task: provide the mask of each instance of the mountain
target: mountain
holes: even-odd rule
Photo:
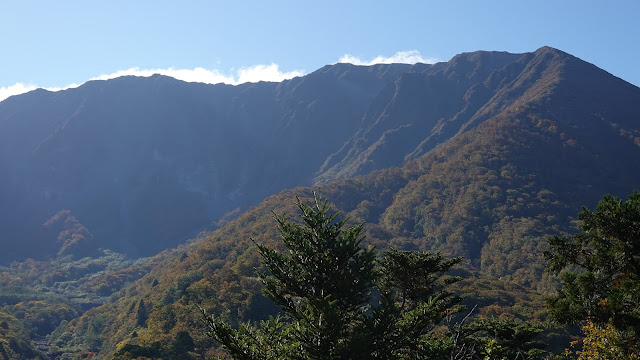
[[[278,83],[260,83],[235,86],[188,83],[158,75],[147,78],[125,77],[107,81],[91,81],[77,88],[58,92],[38,90],[0,102],[0,216],[1,262],[28,257],[42,257],[57,253],[56,238],[47,236],[40,226],[61,211],[68,211],[89,231],[100,246],[137,256],[147,256],[176,245],[194,235],[227,212],[257,203],[265,197],[289,187],[310,183],[314,173],[329,155],[343,144],[360,126],[362,113],[378,92],[401,73],[410,70],[410,65],[381,65],[366,67],[339,64],[323,68],[307,76]]]
[[[456,271],[467,280],[457,290],[468,296],[468,305],[479,305],[478,314],[490,316],[504,315],[525,318],[544,318],[542,296],[555,285],[544,271],[543,253],[548,235],[572,233],[580,206],[592,207],[607,192],[624,197],[637,187],[640,170],[640,89],[568,54],[548,47],[523,55],[481,52],[459,55],[446,64],[416,65],[380,89],[363,115],[361,126],[319,167],[314,181],[321,183],[320,193],[353,224],[363,222],[368,243],[381,250],[388,247],[442,252],[449,256],[465,256],[464,266]],[[113,301],[91,310],[55,331],[51,338],[59,352],[100,351],[99,357],[110,358],[127,345],[142,352],[188,346],[187,356],[213,355],[213,344],[203,334],[198,304],[215,314],[237,322],[260,319],[276,310],[259,292],[260,286],[254,272],[261,262],[250,239],[278,246],[273,213],[295,215],[294,197],[308,200],[314,188],[300,187],[271,196],[208,236],[161,256],[147,274],[119,292]],[[301,150],[300,157],[314,155]]]
[[[517,111],[519,106],[532,102],[540,106],[559,106],[567,109],[551,108],[548,115],[568,117],[565,121],[579,122],[584,134],[595,134],[590,124],[586,123],[600,112],[602,123],[615,124],[618,118],[625,118],[637,111],[632,99],[638,97],[638,89],[632,85],[614,77],[588,63],[554,49],[545,47],[533,53],[518,55],[504,53],[478,52],[458,55],[443,66],[403,74],[382,92],[365,115],[361,129],[336,153],[332,155],[322,167],[318,180],[347,177],[391,166],[397,166],[423,155],[455,135],[462,133],[489,119],[507,111]],[[540,100],[545,98],[556,103],[543,105]],[[633,139],[639,135],[628,133]],[[627,124],[635,129],[638,124]],[[609,112],[603,114],[603,107]]]
[[[535,102],[536,106],[550,107],[553,116],[565,116],[567,121],[577,121],[576,137],[599,133],[594,121],[631,139],[638,139],[637,126],[623,117],[636,112],[637,88],[569,55],[548,47],[532,53],[475,52],[458,55],[448,62],[435,64],[357,66],[346,64],[328,65],[306,76],[278,83],[258,83],[235,86],[188,83],[158,75],[147,78],[126,77],[105,81],[91,81],[77,88],[53,93],[41,89],[0,102],[0,243],[3,248],[0,263],[27,257],[47,257],[60,252],[60,242],[43,225],[61,211],[68,211],[91,235],[96,245],[135,256],[148,256],[177,245],[202,230],[216,228],[211,224],[224,216],[229,217],[286,188],[319,184],[409,162],[485,121],[536,99],[545,99],[554,90],[554,103]]]

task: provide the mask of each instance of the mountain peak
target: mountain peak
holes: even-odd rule
[[[493,118],[536,108],[536,114],[566,125],[581,126],[585,134],[601,127],[590,126],[595,113],[631,139],[640,138],[627,114],[637,113],[638,87],[627,86],[601,70],[548,46],[529,54],[513,54],[497,51],[476,51],[457,55],[447,62],[432,64],[384,64],[361,66],[345,63],[328,65],[305,76],[279,83],[259,83],[236,86],[189,83],[156,73],[149,77],[127,76],[109,80],[92,81],[74,89],[52,93],[42,90],[15,97],[0,106],[0,205],[0,229],[9,229],[3,238],[29,238],[29,228],[37,226],[62,209],[69,209],[92,233],[96,242],[105,242],[105,247],[140,255],[148,255],[177,244],[231,210],[251,206],[267,196],[287,188],[335,180],[408,163]]]

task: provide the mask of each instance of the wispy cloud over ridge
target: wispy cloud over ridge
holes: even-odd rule
[[[156,74],[164,75],[188,82],[198,82],[210,84],[222,83],[235,85],[249,82],[270,81],[278,82],[298,76],[305,75],[303,71],[297,70],[286,72],[281,71],[277,64],[272,63],[268,65],[258,65],[249,67],[241,68],[233,74],[227,74],[215,69],[210,70],[200,67],[192,69],[177,69],[173,68],[159,69],[147,69],[133,68],[122,70],[109,74],[105,74],[89,79],[92,80],[106,80],[128,75],[147,77]]]
[[[242,68],[237,71],[237,83],[264,81],[271,81],[278,82],[296,77],[305,75],[305,72],[299,70],[295,70],[290,72],[281,72],[277,64],[273,63],[269,65],[258,65],[246,68]]]
[[[410,50],[406,51],[400,51],[390,56],[384,56],[380,55],[370,60],[364,60],[358,57],[348,54],[343,55],[338,62],[341,63],[350,63],[356,65],[365,65],[367,66],[377,64],[406,63],[405,64],[425,63],[430,64],[438,62],[439,60],[435,58],[422,56],[418,50]]]
[[[16,83],[16,84],[4,87],[0,87],[0,101],[1,101],[11,96],[21,94],[33,90],[38,87],[34,85],[25,84],[21,83]]]
[[[278,82],[306,74],[302,70],[287,71],[281,71],[277,64],[273,63],[268,65],[259,65],[241,68],[228,74],[215,69],[211,70],[200,67],[192,69],[177,69],[173,68],[159,69],[141,69],[136,67],[118,71],[108,74],[104,74],[94,77],[88,80],[106,80],[124,76],[138,76],[147,77],[157,74],[169,76],[187,82],[198,82],[210,84],[215,84],[222,83],[236,85],[249,82],[269,81]],[[38,86],[31,84],[16,83],[10,86],[0,87],[0,102],[10,96],[21,94],[38,88]],[[55,91],[78,87],[80,84],[71,84],[63,87],[45,88],[46,90]]]
[[[273,63],[266,65],[262,64],[233,70],[225,73],[216,69],[207,69],[199,66],[193,69],[160,68],[152,69],[143,69],[135,67],[93,77],[88,80],[106,80],[124,76],[138,76],[147,77],[157,74],[169,76],[187,82],[197,82],[211,84],[223,83],[234,85],[250,82],[269,81],[278,82],[307,74],[303,70],[281,71],[278,64]],[[439,59],[422,56],[418,50],[409,50],[407,51],[400,51],[390,56],[377,56],[371,60],[367,60],[348,54],[343,55],[338,62],[349,63],[357,65],[365,65],[399,63],[436,63]],[[17,84],[0,87],[0,101],[14,95],[18,95],[39,88],[36,84],[15,83]],[[81,85],[75,83],[60,87],[45,87],[46,90],[57,91],[77,87]]]

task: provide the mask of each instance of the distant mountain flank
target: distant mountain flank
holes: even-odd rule
[[[324,184],[319,191],[350,224],[364,223],[365,242],[380,251],[391,247],[405,250],[440,251],[448,256],[464,256],[463,267],[456,270],[467,279],[457,291],[467,296],[467,303],[481,316],[496,317],[500,315],[540,320],[544,294],[554,285],[544,270],[543,252],[547,245],[545,238],[551,235],[572,233],[575,223],[575,216],[582,205],[594,206],[601,194],[609,192],[622,196],[636,187],[640,171],[640,149],[607,123],[598,129],[603,140],[599,145],[570,132],[576,125],[567,125],[537,113],[534,101],[516,111],[487,120],[422,156],[403,165]],[[60,327],[59,339],[75,339],[62,344],[71,349],[80,341],[87,351],[100,351],[99,358],[108,358],[128,344],[154,350],[154,343],[171,344],[188,332],[194,343],[194,353],[204,356],[215,355],[215,345],[204,334],[206,330],[198,320],[201,316],[198,305],[237,324],[263,319],[276,311],[273,304],[260,295],[261,285],[254,272],[261,266],[253,241],[277,247],[279,239],[272,213],[296,219],[295,197],[311,202],[313,189],[299,187],[271,196],[205,238],[182,247],[155,264],[146,275],[119,293],[118,299],[69,322],[77,329],[72,335]],[[141,303],[146,311],[144,321],[134,311]],[[86,340],[101,338],[98,348]],[[104,319],[109,319],[105,329],[97,327]]]
[[[408,65],[363,67],[341,64],[323,68],[308,76],[278,83],[262,83],[234,86],[187,83],[163,76],[146,78],[126,77],[105,81],[91,81],[78,88],[54,93],[40,90],[7,99],[0,104],[0,186],[2,237],[7,243],[7,251],[0,255],[5,260],[28,256],[44,255],[33,252],[43,240],[33,234],[37,228],[60,210],[69,209],[103,246],[136,255],[149,255],[178,244],[227,212],[256,203],[268,195],[289,187],[308,183],[324,159],[358,129],[364,109],[379,90],[400,73],[409,69]],[[18,245],[12,239],[22,239]]]
[[[464,132],[491,118],[508,111],[517,111],[519,106],[547,97],[561,107],[573,106],[571,111],[580,111],[581,116],[591,116],[606,103],[615,103],[609,110],[612,116],[618,117],[631,114],[630,99],[638,96],[638,88],[572,56],[554,49],[545,47],[533,53],[521,55],[490,52],[477,52],[458,55],[443,66],[434,66],[419,72],[403,74],[382,92],[364,116],[363,127],[336,153],[332,154],[321,168],[317,181],[321,181],[367,173],[373,170],[399,165],[423,155],[457,134]],[[589,103],[575,104],[576,99],[590,99]],[[619,88],[624,94],[611,91],[610,87]],[[571,99],[566,98],[571,91]]]
[[[125,77],[104,81],[91,81],[79,87],[55,93],[39,90],[0,101],[0,238],[4,249],[0,261],[57,254],[56,239],[40,227],[61,210],[69,210],[75,220],[92,235],[91,241],[99,246],[138,256],[148,256],[184,241],[234,209],[244,209],[283,189],[325,183],[386,168],[406,165],[453,141],[488,141],[489,135],[470,131],[487,122],[507,124],[522,118],[555,133],[561,144],[553,148],[560,153],[552,159],[576,164],[562,175],[581,179],[615,173],[620,175],[599,192],[623,191],[633,179],[640,136],[640,89],[564,52],[546,47],[532,53],[520,54],[482,51],[457,55],[448,62],[435,64],[354,66],[349,64],[328,65],[306,76],[277,83],[264,82],[234,86],[188,83],[157,75],[147,78]],[[550,151],[543,140],[527,154],[537,166],[530,165],[532,174],[544,174],[552,182],[559,174],[545,165],[548,160],[536,155]],[[460,156],[453,149],[450,157]]]
[[[198,307],[236,324],[263,319],[278,309],[260,294],[261,285],[254,272],[262,265],[252,240],[278,247],[273,213],[296,217],[295,197],[308,201],[316,190],[351,224],[364,224],[365,244],[379,251],[390,248],[438,252],[465,258],[453,273],[464,278],[454,290],[481,317],[545,320],[544,297],[556,284],[543,269],[547,236],[574,232],[580,206],[593,207],[605,193],[624,197],[637,187],[640,176],[640,89],[588,63],[547,46],[526,54],[482,51],[461,54],[446,62],[435,64],[355,66],[348,64],[328,65],[308,75],[277,83],[264,82],[234,86],[187,83],[163,76],[121,78],[89,82],[77,88],[53,93],[41,89],[0,101],[0,292],[4,305],[0,316],[5,358],[93,357],[100,359],[174,356],[199,359],[220,354],[205,332]],[[556,342],[557,352],[565,346]]]

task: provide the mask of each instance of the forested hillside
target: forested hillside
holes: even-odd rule
[[[58,253],[65,244],[56,241],[58,234],[42,227],[54,215],[66,210],[92,235],[90,240],[102,247],[133,256],[148,256],[179,244],[204,229],[213,229],[220,216],[238,213],[281,190],[297,186],[308,186],[407,163],[486,121],[515,112],[530,113],[557,124],[559,134],[587,149],[594,143],[612,141],[613,151],[626,151],[619,146],[638,140],[639,130],[630,117],[638,112],[639,89],[561,51],[546,47],[527,54],[480,52],[460,54],[448,62],[435,64],[355,66],[348,64],[329,65],[308,75],[279,83],[259,83],[234,86],[187,83],[159,75],[147,78],[126,77],[105,81],[91,81],[75,89],[56,92],[38,90],[0,102],[0,200],[0,237],[3,248],[0,261],[29,257],[44,258]],[[608,138],[612,130],[620,136]]]
[[[125,77],[107,81],[91,81],[77,88],[53,93],[39,90],[0,102],[0,166],[4,169],[0,177],[0,229],[3,249],[0,261],[28,257],[44,257],[57,253],[56,238],[42,232],[40,226],[59,211],[67,210],[92,233],[99,246],[136,256],[147,256],[177,245],[201,231],[227,212],[257,203],[269,195],[293,186],[308,184],[321,163],[359,128],[362,114],[376,93],[399,74],[411,70],[409,65],[385,65],[366,67],[339,64],[323,68],[307,76],[278,83],[258,83],[235,86],[188,83],[163,76],[145,78]],[[326,139],[321,142],[307,142],[303,135],[313,133]]]
[[[104,167],[75,167],[75,163],[93,164],[92,154],[63,140],[71,130],[112,120],[109,109],[94,107],[94,117],[81,116],[99,96],[87,98],[77,114],[54,126],[44,142],[23,143],[26,163],[35,167],[1,177],[3,183],[23,186],[2,193],[9,203],[38,204],[44,194],[53,194],[39,214],[58,214],[41,228],[35,217],[18,225],[37,225],[38,236],[24,240],[33,245],[45,237],[55,244],[42,251],[58,257],[8,268],[3,275],[19,295],[46,290],[69,309],[68,313],[50,312],[66,321],[48,336],[49,351],[55,356],[125,358],[130,350],[190,359],[215,354],[219,350],[206,335],[198,306],[233,323],[262,319],[278,309],[262,295],[255,269],[261,266],[253,241],[276,247],[278,237],[272,213],[296,215],[295,196],[307,201],[315,189],[352,225],[364,223],[365,242],[379,251],[389,248],[441,252],[447,256],[464,256],[462,263],[452,271],[465,279],[455,289],[479,315],[546,320],[543,296],[553,291],[559,282],[544,271],[548,236],[573,233],[581,206],[593,207],[607,193],[624,197],[637,187],[640,169],[640,89],[568,54],[546,47],[532,53],[520,55],[489,52],[462,54],[448,62],[433,65],[357,67],[343,64],[328,66],[310,75],[278,84],[259,83],[229,88],[180,83],[167,78],[131,79],[86,84],[98,94],[122,82],[149,86],[142,93],[157,94],[167,105],[174,97],[192,102],[188,113],[176,113],[176,106],[158,107],[153,102],[140,109],[132,94],[122,94],[121,102],[129,104],[117,112],[122,129],[137,131],[120,149],[147,159],[136,163],[134,157],[113,153],[107,140],[88,142],[102,144]],[[229,215],[214,232],[134,264],[112,252],[86,253],[92,243],[127,251],[131,245],[144,254],[163,249],[236,207],[241,208],[288,187],[237,216]],[[61,260],[84,268],[66,276],[66,294],[54,279],[35,290],[14,275],[32,273],[35,279],[46,278],[43,267],[68,269]],[[30,99],[60,99],[84,94],[82,89],[52,95],[38,92],[0,102],[1,126],[10,124],[9,105]],[[24,306],[19,297],[2,306],[10,327],[42,336],[50,330],[25,329],[17,314]],[[152,125],[166,111],[202,132],[197,139],[170,121]],[[165,128],[171,129],[159,143],[142,130]],[[14,211],[3,210],[3,222],[10,225],[28,206]],[[196,103],[201,97],[217,100],[226,111]],[[130,124],[129,109],[148,122],[139,128]],[[61,180],[59,168],[77,175],[75,185]],[[171,96],[161,97],[165,84],[173,84],[182,89]],[[546,338],[558,349],[566,345],[549,331]],[[100,259],[118,258],[121,265],[109,269]],[[71,294],[82,294],[86,301],[67,301]],[[237,121],[227,115],[237,110],[245,116]],[[213,126],[209,121],[209,109],[219,116]],[[21,253],[18,245],[8,245],[12,255]],[[30,174],[28,183],[19,183],[20,174]],[[95,200],[90,205],[81,205],[84,198]],[[56,156],[67,152],[85,157]],[[28,202],[20,203],[22,194],[29,194]],[[195,87],[211,92],[197,95]],[[353,92],[357,102],[344,99]],[[44,152],[28,152],[32,145]],[[0,157],[8,165],[9,156]]]
[[[491,119],[452,139],[446,144],[401,167],[377,171],[367,175],[330,183],[320,187],[321,193],[354,224],[364,222],[367,242],[381,250],[389,247],[426,251],[442,251],[445,255],[465,256],[462,273],[467,278],[459,290],[467,294],[469,303],[480,306],[479,313],[489,315],[509,314],[522,318],[544,318],[542,295],[553,288],[553,283],[544,272],[543,254],[548,236],[570,232],[575,228],[576,215],[582,205],[594,206],[603,194],[608,192],[623,196],[636,187],[639,174],[640,149],[616,128],[596,117],[581,122],[582,127],[592,127],[600,141],[591,141],[575,123],[552,117],[539,102],[548,98],[535,98]],[[196,353],[212,347],[198,324],[198,304],[233,321],[244,321],[261,317],[273,311],[273,307],[258,293],[259,285],[254,272],[260,261],[250,239],[272,244],[277,238],[271,212],[295,214],[292,200],[296,195],[307,199],[311,189],[296,189],[271,197],[201,242],[195,243],[181,255],[155,268],[116,301],[78,319],[79,336],[89,329],[95,318],[104,318],[106,325],[101,348],[108,353],[127,343],[149,346],[154,342],[170,343],[180,331],[190,331]],[[149,315],[144,324],[138,322],[135,310],[142,300]],[[111,313],[123,315],[110,318]]]

